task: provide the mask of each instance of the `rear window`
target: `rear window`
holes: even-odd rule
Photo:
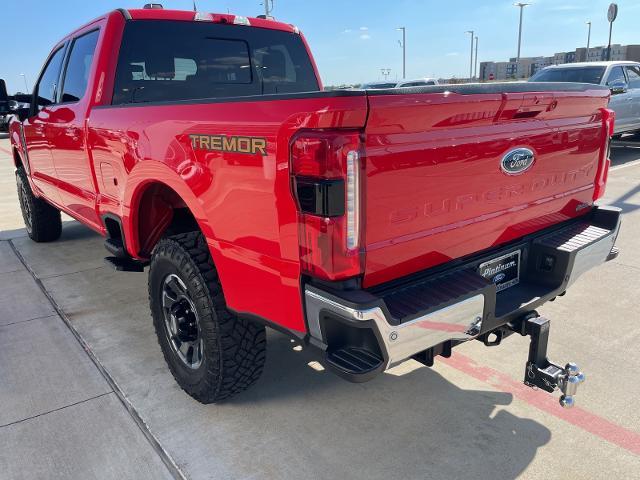
[[[415,82],[402,83],[404,84],[400,85],[402,88],[407,87],[422,86],[435,85],[435,81],[413,81]]]
[[[364,89],[380,89],[395,88],[396,84],[397,83],[369,83],[371,84],[366,84],[362,85],[363,90]]]
[[[300,36],[292,33],[258,28],[200,22],[154,21],[145,20],[127,22],[120,51],[112,104],[183,100],[316,91],[319,87],[311,62]]]
[[[529,81],[536,82],[572,82],[583,83],[600,84],[606,67],[577,67],[575,68],[548,68],[540,71],[531,77]]]

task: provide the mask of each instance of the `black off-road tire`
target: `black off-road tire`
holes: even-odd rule
[[[25,170],[21,167],[16,170],[16,178],[19,201],[26,229],[29,237],[36,242],[49,242],[57,240],[60,236],[62,231],[62,223],[60,211],[42,199],[35,197],[30,186]]]
[[[258,380],[262,372],[266,356],[266,338],[265,327],[237,316],[227,309],[222,289],[205,239],[199,231],[174,235],[161,239],[154,249],[150,263],[148,282],[150,307],[159,344],[171,372],[182,389],[195,399],[206,404],[222,401],[246,389]],[[165,311],[162,300],[164,282],[171,275],[177,275],[186,288],[186,294],[197,314],[198,331],[203,341],[203,351],[201,363],[197,368],[188,367],[179,356],[170,340],[170,328],[165,321]]]

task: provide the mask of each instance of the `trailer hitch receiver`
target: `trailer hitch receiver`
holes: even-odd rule
[[[550,320],[543,317],[531,317],[524,320],[522,334],[531,336],[531,340],[524,378],[524,383],[531,387],[537,387],[551,393],[557,388],[562,392],[560,399],[560,405],[565,408],[571,408],[575,402],[574,397],[580,384],[585,381],[585,376],[575,363],[569,362],[563,368],[551,362],[547,357],[547,348],[550,326]]]

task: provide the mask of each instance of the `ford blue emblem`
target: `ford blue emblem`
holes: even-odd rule
[[[505,279],[506,278],[506,274],[504,273],[499,273],[492,279],[495,284],[499,283]]]
[[[533,164],[535,159],[534,152],[527,148],[517,148],[506,153],[502,159],[501,164],[501,168],[503,172],[509,175],[517,175],[522,173],[529,169]]]

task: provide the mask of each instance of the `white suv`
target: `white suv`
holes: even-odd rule
[[[606,62],[589,62],[564,64],[546,67],[533,75],[528,81],[533,82],[573,82],[599,84],[608,86],[612,92],[609,107],[615,111],[615,134],[619,135],[623,133],[640,131],[640,63],[629,61],[608,61]]]

